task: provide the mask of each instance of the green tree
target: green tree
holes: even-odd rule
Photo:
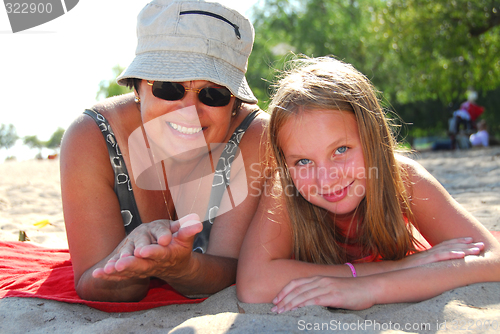
[[[258,98],[262,101],[261,107],[265,107],[269,94],[269,84],[275,77],[276,73],[275,69],[282,69],[283,63],[290,54],[289,51],[314,57],[329,55],[334,55],[338,58],[352,64],[365,73],[371,73],[376,64],[381,62],[383,54],[377,48],[376,40],[372,37],[374,23],[372,22],[374,9],[382,4],[383,0],[365,0],[362,7],[357,1],[347,0],[307,0],[298,2],[285,0],[268,0],[260,7],[256,7],[253,14],[256,33],[256,39],[253,52],[250,58],[248,79]]]
[[[116,78],[123,72],[124,68],[123,68],[118,65],[112,68],[114,78],[111,80],[104,80],[100,82],[99,86],[99,90],[97,94],[96,99],[100,100],[102,98],[106,98],[119,95],[126,94],[132,91],[127,87],[118,85],[116,82]]]
[[[7,125],[3,124],[0,127],[0,149],[3,148],[9,149],[11,147],[15,144],[18,138],[17,133],[14,126],[11,124]]]
[[[65,130],[62,128],[58,128],[52,135],[48,141],[44,143],[44,146],[50,149],[56,149],[60,147],[62,138],[64,134]]]
[[[280,45],[301,54],[312,56],[333,55],[352,64],[370,77],[377,87],[387,95],[401,103],[431,99],[437,99],[445,103],[462,98],[468,87],[487,92],[500,86],[500,0],[455,0],[447,1],[425,0],[366,0],[362,2],[351,0],[305,0],[300,2],[284,0],[266,0],[263,5],[254,9],[256,37],[255,50],[249,63],[249,79],[259,92],[266,86],[255,75],[260,72],[265,81],[274,77],[274,72],[265,69],[269,65],[278,67],[283,54],[276,52]]]
[[[45,146],[43,141],[39,140],[37,136],[35,135],[31,135],[33,136],[25,136],[23,139],[23,143],[31,149],[38,149],[40,150]]]
[[[428,99],[436,99],[446,103],[462,99],[468,87],[472,87],[476,90],[484,92],[493,90],[500,86],[500,0],[456,0],[446,1],[424,0],[394,0],[389,2],[377,15],[388,24],[381,25],[378,35],[381,40],[385,40],[387,53],[392,55],[386,59],[397,59],[397,72],[392,73],[394,80],[387,87],[387,92],[396,97],[398,101],[403,103]]]
[[[446,129],[451,110],[464,100],[467,88],[472,87],[480,93],[478,104],[492,105],[490,93],[500,89],[500,0],[452,0],[448,1],[426,0],[305,0],[264,0],[262,5],[253,8],[253,13],[256,38],[253,52],[249,61],[248,78],[250,85],[259,99],[261,108],[266,108],[270,90],[269,82],[275,81],[276,69],[281,69],[287,51],[313,56],[335,55],[338,59],[351,63],[370,78],[377,88],[404,119],[418,127],[428,127]],[[496,111],[489,106],[484,118],[496,119],[487,113]],[[490,123],[490,128],[499,127]]]

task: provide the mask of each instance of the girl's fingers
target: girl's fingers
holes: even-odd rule
[[[291,291],[276,305],[272,309],[273,312],[281,313],[292,309],[309,305],[329,305],[327,299],[332,299],[334,293],[330,288],[330,278],[326,277],[317,277],[312,280],[299,285]]]
[[[461,243],[465,244],[472,243],[473,239],[474,238],[468,237],[464,237],[462,238],[458,238],[447,240],[437,245],[441,245],[452,244]]]
[[[271,310],[272,312],[281,313],[291,309],[295,307],[300,307],[302,302],[306,300],[307,297],[303,293],[308,290],[307,286],[302,285],[291,291],[277,303],[275,305]]]
[[[315,277],[308,277],[310,278],[305,278],[297,279],[293,280],[284,287],[278,294],[274,299],[273,302],[275,305],[279,303],[292,291],[299,286],[310,282],[317,278]]]

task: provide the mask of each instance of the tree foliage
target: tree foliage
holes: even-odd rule
[[[23,139],[23,143],[31,149],[38,149],[40,150],[45,146],[43,141],[39,140],[37,136],[36,135],[33,135],[29,136],[25,136]]]
[[[420,119],[406,119],[405,114],[423,117],[435,126],[445,127],[451,108],[464,100],[467,88],[471,87],[480,92],[478,103],[489,104],[483,99],[500,87],[500,0],[452,0],[448,1],[426,0],[264,0],[261,5],[252,9],[256,36],[254,50],[249,61],[248,78],[250,85],[261,102],[261,107],[265,108],[269,97],[269,83],[276,75],[276,69],[280,69],[288,51],[313,57],[332,55],[353,65],[370,78],[378,89],[407,121],[419,123]]]
[[[123,72],[124,68],[118,65],[112,68],[114,77],[110,80],[104,80],[100,82],[99,86],[99,90],[97,94],[96,99],[106,98],[119,95],[126,94],[132,91],[127,87],[118,85],[116,82],[116,78]]]
[[[23,139],[23,144],[27,146],[31,149],[37,149],[41,150],[43,147],[56,150],[60,147],[62,138],[64,134],[65,130],[62,128],[58,128],[51,136],[48,141],[43,141],[39,139],[36,135],[26,136]]]
[[[381,25],[381,32],[393,46],[391,52],[396,54],[397,64],[399,72],[395,73],[394,85],[390,88],[390,93],[395,96],[399,102],[416,101],[427,99],[437,99],[447,103],[461,98],[469,86],[484,93],[500,86],[500,1],[482,0],[461,0],[443,1],[421,0],[387,1],[386,14],[379,16],[392,24]]]
[[[11,124],[8,125],[2,124],[0,126],[0,149],[3,148],[9,149],[11,147],[15,144],[18,138],[17,133],[14,126]]]
[[[50,149],[56,149],[60,147],[62,139],[63,136],[65,131],[64,129],[59,127],[51,136],[49,140],[46,142],[45,143],[45,147],[49,148]]]

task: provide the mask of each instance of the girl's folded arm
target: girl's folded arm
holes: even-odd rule
[[[378,286],[377,303],[416,301],[427,299],[451,289],[475,283],[493,281],[500,281],[500,244],[486,228],[452,198],[450,194],[442,187],[436,179],[417,163],[408,159],[400,159],[409,173],[412,183],[412,209],[415,220],[415,226],[431,245],[435,245],[449,239],[467,237],[472,238],[473,243],[482,243],[479,255],[465,256],[464,258],[427,264],[423,266],[395,272],[374,276]]]
[[[293,279],[309,277],[318,275],[340,277],[352,277],[352,273],[348,265],[323,265],[294,260],[292,253],[292,232],[287,213],[282,202],[268,193],[269,189],[264,187],[265,191],[262,195],[257,211],[251,223],[242,246],[238,264],[237,282],[236,284],[238,297],[242,302],[260,303],[271,302],[281,290]],[[398,261],[386,261],[386,262],[354,264],[358,276],[364,276],[399,269],[403,264]]]
[[[412,208],[415,216],[417,228],[434,247],[429,251],[416,254],[399,261],[387,261],[355,264],[359,283],[364,282],[372,287],[376,303],[423,300],[453,288],[476,282],[500,280],[500,248],[497,242],[488,231],[458,204],[450,196],[428,172],[416,163],[404,160],[410,173],[413,185]],[[321,265],[292,260],[292,233],[288,217],[281,202],[268,194],[264,194],[244,241],[238,266],[237,287],[238,297],[245,302],[271,302],[280,291],[292,280],[311,276],[352,277],[350,269],[344,265]],[[474,250],[477,242],[485,244],[478,251]],[[482,256],[469,256],[463,258],[480,252]],[[429,280],[436,281],[430,285]]]
[[[461,251],[459,246],[447,249],[456,253],[465,252],[455,260],[450,253],[450,261],[438,261],[396,272],[386,273],[372,277],[377,295],[377,303],[418,301],[430,298],[451,289],[479,282],[500,281],[500,244],[492,234],[476,219],[460,205],[428,171],[415,161],[402,157],[397,158],[407,173],[410,181],[409,189],[411,194],[411,207],[414,217],[414,225],[433,248],[429,252],[434,252],[441,247],[444,254],[451,239],[458,240],[470,239]]]
[[[475,218],[456,201],[432,175],[416,162],[406,158],[400,158],[409,174],[411,181],[412,192],[411,207],[415,220],[414,225],[428,242],[432,246],[436,245],[450,239],[470,237],[474,243],[482,242],[484,245],[483,253],[485,257],[497,260],[500,260],[500,244],[492,234]]]

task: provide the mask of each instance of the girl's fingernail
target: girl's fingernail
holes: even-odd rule
[[[279,303],[278,302],[278,297],[275,297],[272,302],[275,304]]]
[[[291,311],[294,311],[298,309],[298,307],[294,307],[296,308],[292,308]]]
[[[274,306],[271,310],[272,312],[276,312],[278,310],[277,306]]]
[[[471,237],[467,237],[463,239],[467,241],[471,241],[474,239]]]
[[[283,307],[278,310],[278,314],[280,314],[284,312],[284,308]]]
[[[478,242],[473,244],[479,247],[483,247],[484,245],[484,243],[482,242]]]
[[[471,251],[476,252],[480,252],[480,249],[476,247],[472,248],[471,247]]]

